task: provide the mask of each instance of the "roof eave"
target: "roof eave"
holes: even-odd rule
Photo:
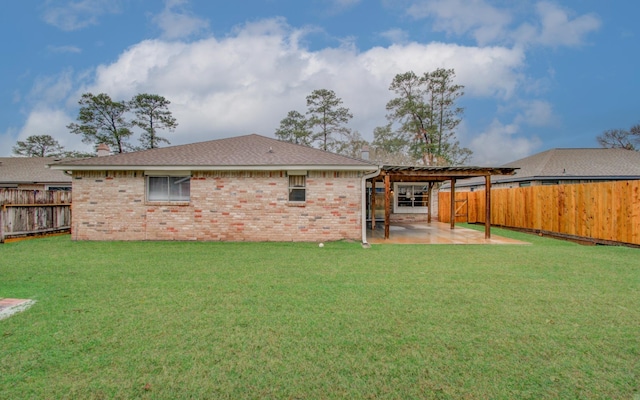
[[[51,169],[68,171],[102,171],[106,170],[113,171],[126,171],[137,170],[160,171],[254,171],[309,170],[344,171],[375,171],[378,167],[375,165],[205,165],[184,165],[180,166],[172,165],[75,165],[68,165],[54,164],[49,166]]]

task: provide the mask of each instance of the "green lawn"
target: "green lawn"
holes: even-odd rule
[[[636,398],[640,395],[640,250],[621,247],[586,246],[496,229],[492,233],[530,241],[533,245],[379,245],[364,250],[358,243],[327,243],[323,249],[313,244],[273,243],[75,242],[66,236],[24,241],[0,245],[0,297],[37,299],[35,306],[0,322],[0,399],[42,398],[290,398],[294,399],[343,398],[449,398],[453,399]]]

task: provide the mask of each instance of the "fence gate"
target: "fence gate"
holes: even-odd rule
[[[463,199],[456,199],[455,202],[455,222],[468,222],[468,198],[466,197]]]

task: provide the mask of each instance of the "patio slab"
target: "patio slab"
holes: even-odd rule
[[[389,239],[384,238],[384,224],[377,224],[375,230],[367,229],[367,241],[371,244],[516,244],[525,245],[530,243],[503,237],[492,234],[490,239],[485,239],[485,234],[483,232],[457,226],[452,230],[448,223],[434,222],[430,223],[423,223],[399,224],[391,225]]]

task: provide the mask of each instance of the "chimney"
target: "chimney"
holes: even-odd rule
[[[96,149],[97,155],[98,157],[109,156],[110,154],[110,149],[108,145],[104,143],[102,143],[98,145]]]
[[[361,150],[361,159],[364,160],[369,160],[369,147],[368,145],[364,145]]]

